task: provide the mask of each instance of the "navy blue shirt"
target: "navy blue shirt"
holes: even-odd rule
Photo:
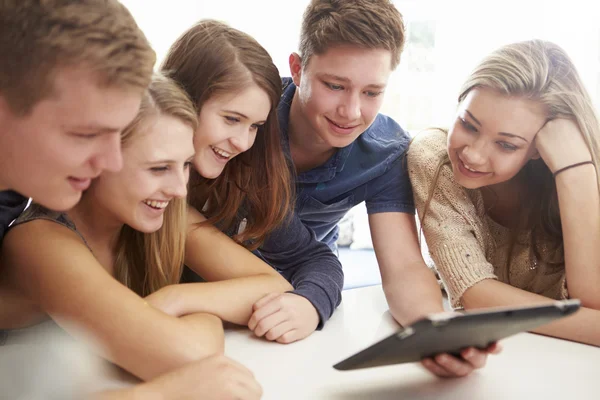
[[[3,238],[7,230],[10,223],[20,215],[27,205],[28,199],[13,191],[0,191],[0,246],[1,246]]]
[[[304,296],[314,305],[320,317],[319,328],[328,320],[340,302],[343,285],[343,274],[340,262],[333,252],[338,233],[337,224],[352,207],[365,201],[369,213],[390,212],[401,212],[414,213],[413,196],[403,157],[409,143],[409,137],[394,120],[379,114],[373,124],[352,144],[339,150],[324,164],[296,176],[296,198],[295,211],[289,218],[289,223],[270,234],[257,253],[282,273],[295,288],[294,293]],[[283,78],[284,90],[278,109],[284,152],[291,159],[288,137],[289,111],[296,88],[289,78]]]
[[[325,242],[332,250],[336,250],[336,243],[338,236],[338,223],[351,208],[365,201],[368,214],[387,212],[400,212],[414,214],[414,201],[404,155],[410,142],[408,134],[391,118],[379,113],[371,126],[352,143],[346,147],[339,149],[327,162],[322,165],[297,175],[296,180],[297,195],[296,202],[296,212],[303,223],[314,231],[318,240]],[[291,104],[296,88],[290,78],[284,78],[285,89],[279,105],[278,116],[287,154],[289,155],[288,132],[289,115]]]

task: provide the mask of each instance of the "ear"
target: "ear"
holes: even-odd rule
[[[292,53],[289,57],[289,64],[291,76],[295,85],[300,86],[301,77],[302,73],[302,59],[298,53]]]

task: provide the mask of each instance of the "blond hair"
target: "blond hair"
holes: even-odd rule
[[[470,91],[476,88],[489,88],[505,96],[522,97],[538,103],[544,107],[547,120],[561,118],[570,119],[576,123],[588,147],[599,178],[600,124],[591,99],[572,61],[562,48],[553,43],[540,40],[531,40],[511,44],[501,47],[486,57],[472,72],[462,88],[458,99],[459,103],[465,99]],[[542,159],[529,161],[519,172],[519,176],[527,181],[527,190],[523,197],[519,220],[522,225],[516,228],[531,230],[534,255],[540,260],[542,243],[549,241],[558,248],[563,247],[563,240],[556,184],[552,173],[543,161]],[[450,161],[446,157],[439,162],[432,189],[425,204],[424,212],[421,221],[425,218],[442,165]],[[516,229],[510,242],[507,269],[510,262],[510,257],[516,238]],[[600,179],[597,183],[600,191]]]
[[[390,0],[312,0],[304,12],[299,47],[303,68],[307,65],[311,57],[315,54],[319,55],[324,53],[331,47],[338,45],[349,45],[371,49],[382,49],[390,51],[392,58],[391,68],[394,69],[398,66],[405,41],[405,29],[402,15]]]
[[[122,227],[116,247],[115,277],[122,283],[133,290],[141,296],[145,296],[167,285],[178,283],[181,276],[184,260],[184,247],[187,229],[186,214],[186,199],[177,198],[170,201],[164,212],[163,226],[157,231],[152,233],[142,233],[126,225]],[[145,93],[138,114],[122,133],[122,147],[127,147],[144,128],[144,122],[153,116],[164,115],[173,117],[188,125],[195,131],[198,125],[196,109],[186,93],[172,80],[156,74]]]
[[[52,94],[54,75],[60,67],[84,67],[90,69],[101,86],[125,86],[143,91],[149,83],[155,61],[155,54],[142,32],[127,9],[116,0],[2,0],[0,4],[0,52],[2,59],[0,66],[0,93],[7,101],[13,111],[18,114],[27,114],[37,102]]]

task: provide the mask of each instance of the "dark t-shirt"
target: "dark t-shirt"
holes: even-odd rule
[[[3,238],[10,223],[20,215],[27,205],[28,199],[13,191],[0,191],[0,246],[1,246]]]

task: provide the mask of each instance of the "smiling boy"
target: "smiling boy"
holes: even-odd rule
[[[291,78],[284,79],[284,92],[278,109],[285,150],[295,167],[297,195],[294,218],[312,231],[316,237],[335,251],[339,221],[355,205],[365,202],[375,251],[382,278],[383,288],[392,314],[399,323],[406,325],[430,313],[443,311],[441,292],[434,274],[427,268],[421,255],[415,223],[413,196],[404,158],[410,139],[406,132],[392,119],[379,113],[390,75],[399,63],[405,39],[403,18],[390,0],[312,0],[304,13],[300,41],[300,52],[289,56]],[[317,296],[309,298],[315,309],[311,313],[288,302],[281,295],[257,302],[255,319],[262,322],[261,333],[276,329],[279,334],[287,330],[279,324],[281,314],[295,315],[286,322],[290,332],[307,332],[301,327],[309,325],[314,329],[317,316],[324,322]],[[467,374],[485,364],[486,354],[472,349],[461,359],[441,355],[425,366],[440,376],[459,376]],[[272,247],[286,235],[293,236],[289,229],[274,233],[264,247]],[[327,281],[331,272],[325,267],[311,271],[312,279]],[[288,266],[281,262],[275,267],[285,270]],[[336,298],[334,292],[328,298]]]

